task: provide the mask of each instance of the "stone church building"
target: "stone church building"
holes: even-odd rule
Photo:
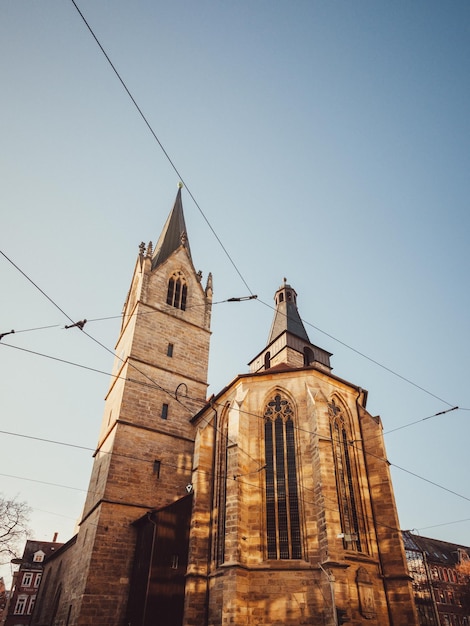
[[[284,280],[275,295],[275,313],[267,344],[255,346],[248,373],[240,374],[219,393],[206,400],[212,294],[212,276],[204,283],[193,265],[179,189],[173,208],[155,247],[141,245],[123,314],[111,384],[109,388],[87,496],[78,534],[47,560],[32,622],[33,626],[279,626],[361,624],[376,626],[412,626],[417,624],[380,420],[366,411],[367,391],[332,374],[329,352],[311,343],[298,311],[296,290]]]

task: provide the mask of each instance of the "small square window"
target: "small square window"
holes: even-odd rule
[[[161,418],[166,420],[168,417],[168,408],[169,408],[168,404],[164,403],[162,406]]]

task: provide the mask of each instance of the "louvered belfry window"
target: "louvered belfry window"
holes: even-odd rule
[[[301,552],[300,519],[294,429],[294,413],[289,401],[277,393],[272,400],[266,405],[264,416],[266,473],[266,519],[267,541],[267,555],[269,559],[301,559]]]
[[[363,549],[361,542],[361,520],[359,503],[356,496],[355,480],[352,445],[347,433],[347,427],[344,412],[341,406],[333,400],[328,406],[330,417],[330,426],[333,450],[338,498],[344,548],[360,551]]]
[[[186,310],[187,292],[187,284],[184,276],[181,271],[176,272],[169,278],[167,296],[167,304],[182,310]]]

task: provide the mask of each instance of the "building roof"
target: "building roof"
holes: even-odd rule
[[[470,547],[464,546],[414,534],[409,531],[403,531],[402,535],[404,540],[405,549],[410,550],[419,551],[425,553],[428,562],[433,563],[450,566],[454,566],[460,563],[463,555],[470,556]]]
[[[25,546],[22,558],[23,565],[34,562],[34,555],[41,550],[44,554],[45,559],[61,548],[63,544],[62,542],[51,542],[35,540],[27,540]]]
[[[187,234],[183,211],[181,195],[181,186],[179,186],[177,194],[173,208],[170,213],[164,226],[154,250],[152,261],[152,270],[163,263],[168,257],[182,245],[185,247],[190,258],[191,254]]]
[[[306,372],[310,374],[314,371],[323,376],[326,376],[342,384],[346,385],[363,394],[363,403],[362,407],[366,409],[368,395],[368,391],[330,372],[325,372],[325,370],[316,366],[292,367],[286,364],[280,364],[279,367],[261,371],[239,374],[216,394],[212,394],[206,401],[206,404],[189,420],[194,424],[202,414],[209,408],[216,406],[220,403],[220,398],[233,389],[238,383],[249,380],[253,380],[259,377],[268,376],[272,376],[273,373],[278,374],[289,374],[293,372]]]

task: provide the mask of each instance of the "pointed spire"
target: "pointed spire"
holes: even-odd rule
[[[293,288],[286,282],[286,278],[284,278],[284,283],[277,291],[275,295],[276,310],[271,329],[268,341],[268,345],[284,332],[288,332],[309,343],[311,343],[302,322],[298,311],[296,302],[297,294]]]
[[[179,182],[177,194],[173,208],[168,217],[155,248],[152,260],[152,270],[162,263],[175,251],[182,245],[185,247],[190,258],[191,254],[185,224],[181,195],[182,184]]]

